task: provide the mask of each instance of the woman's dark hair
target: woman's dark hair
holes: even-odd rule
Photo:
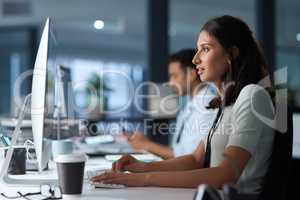
[[[178,62],[180,63],[183,70],[187,70],[185,69],[189,68],[195,69],[196,66],[192,62],[193,59],[195,54],[196,54],[196,50],[194,49],[183,49],[175,53],[170,55],[169,59],[169,63],[174,62]]]
[[[222,103],[226,106],[233,104],[236,100],[242,88],[249,84],[256,84],[266,76],[268,75],[267,66],[265,58],[248,25],[240,19],[230,16],[227,15],[219,17],[210,20],[202,27],[201,31],[205,31],[216,39],[230,56],[231,69],[224,78],[225,84],[232,83],[234,84],[227,88],[226,89],[225,94],[223,102],[221,102],[220,98],[213,99],[210,104],[210,107],[219,107]],[[236,49],[237,54],[236,56],[233,49]]]

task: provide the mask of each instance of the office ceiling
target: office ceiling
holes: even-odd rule
[[[117,48],[120,49],[144,52],[146,51],[147,17],[147,0],[45,0],[0,0],[0,27],[14,27],[22,25],[40,24],[45,21],[46,16],[51,16],[54,22],[54,26],[58,35],[58,39],[63,46],[76,48],[80,47],[84,48],[105,48],[112,51]],[[201,26],[208,18],[225,14],[231,14],[243,18],[255,31],[255,0],[242,1],[238,0],[170,0],[170,25],[171,47],[172,50],[184,47],[194,46],[197,34]],[[300,47],[300,43],[296,39],[297,33],[300,33],[300,1],[286,0],[278,0],[277,9],[278,14],[277,17],[278,22],[277,31],[278,45],[286,47]],[[104,29],[100,30],[96,30],[92,25],[96,19],[104,20],[105,24]]]

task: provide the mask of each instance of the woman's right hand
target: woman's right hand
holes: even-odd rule
[[[121,171],[139,172],[143,172],[147,171],[145,169],[146,163],[137,160],[137,159],[130,155],[124,155],[117,161],[113,163],[112,167],[112,171],[120,172]]]

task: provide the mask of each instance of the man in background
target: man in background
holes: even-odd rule
[[[141,132],[136,132],[132,135],[128,136],[128,141],[134,149],[145,150],[164,159],[168,159],[193,153],[200,141],[205,138],[215,116],[215,112],[205,108],[209,105],[210,100],[214,97],[216,93],[213,87],[208,84],[202,83],[197,73],[195,66],[192,61],[196,51],[192,49],[185,49],[171,55],[169,59],[168,65],[169,83],[179,96],[183,97],[187,96],[187,103],[180,111],[177,116],[176,123],[176,129],[173,135],[171,145],[169,146],[165,146],[154,142],[149,139]]]

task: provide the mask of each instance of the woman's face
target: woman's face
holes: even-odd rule
[[[216,39],[207,32],[205,31],[201,31],[197,43],[197,52],[193,59],[193,62],[196,66],[197,72],[200,77],[202,81],[221,83],[222,79],[229,68],[229,58],[226,52],[217,39]]]

